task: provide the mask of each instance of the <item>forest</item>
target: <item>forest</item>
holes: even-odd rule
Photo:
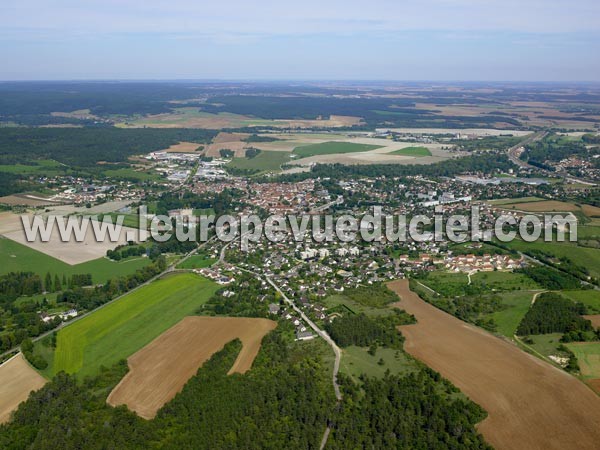
[[[517,335],[531,335],[553,333],[559,332],[563,333],[571,331],[592,331],[592,326],[590,321],[580,316],[586,313],[585,305],[579,303],[575,303],[559,294],[547,292],[538,296],[533,306],[529,309],[519,325],[517,331]]]
[[[393,315],[374,318],[368,317],[364,313],[358,314],[347,314],[336,318],[324,326],[329,335],[342,347],[353,345],[364,347],[375,345],[392,348],[401,349],[403,340],[402,335],[396,330],[396,326],[415,322],[410,317],[397,310]]]
[[[106,127],[102,128],[40,128],[0,127],[0,166],[21,163],[29,163],[38,159],[50,159],[74,168],[92,168],[99,162],[124,163],[129,156],[165,149],[181,141],[208,143],[217,133],[213,131],[193,129],[123,129]]]
[[[541,286],[547,289],[555,290],[570,289],[576,289],[582,287],[579,279],[572,275],[549,267],[539,265],[535,266],[531,265],[518,270],[518,272],[522,272]]]

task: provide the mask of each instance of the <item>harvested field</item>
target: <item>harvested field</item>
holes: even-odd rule
[[[172,145],[167,149],[165,151],[168,153],[194,153],[203,149],[203,145],[197,143],[189,142],[180,142],[180,143]]]
[[[62,242],[58,226],[53,226],[50,238],[47,242],[43,242],[38,233],[35,240],[30,243],[27,239],[24,230],[20,225],[18,230],[11,231],[4,233],[4,236],[18,243],[45,254],[71,265],[79,264],[104,257],[108,249],[113,249],[119,245],[126,244],[128,240],[138,241],[138,233],[136,229],[123,227],[118,240],[112,243],[108,237],[100,242],[95,239],[92,224],[89,223],[84,237],[81,242],[77,242],[74,233],[70,236],[70,241]],[[29,215],[31,224],[34,217]]]
[[[243,348],[228,373],[244,373],[250,369],[259,350],[263,337],[277,326],[276,322],[266,319],[222,317],[195,317],[185,318],[128,359],[130,371],[113,390],[106,401],[113,406],[125,404],[143,418],[150,419],[154,417],[159,409],[179,392],[185,384],[212,355],[222,349],[225,344],[236,338],[242,340]]]
[[[589,217],[600,217],[600,208],[590,205],[578,205],[573,203],[551,200],[534,201],[527,199],[526,201],[508,202],[510,201],[501,202],[497,201],[492,204],[500,206],[506,209],[512,209],[533,212],[580,212]]]
[[[600,217],[600,208],[595,206],[589,205],[583,205],[582,204],[581,209],[584,214],[589,217]]]
[[[138,128],[142,127],[157,128],[191,128],[214,129],[254,127],[295,128],[319,128],[346,127],[362,123],[361,117],[332,115],[328,118],[309,120],[311,119],[279,119],[273,120],[226,112],[215,114],[206,112],[197,107],[174,108],[172,112],[138,117],[116,124],[117,127],[126,128]]]
[[[546,201],[517,203],[502,205],[506,208],[534,212],[554,212],[552,211],[563,212],[565,211],[570,212],[578,211],[581,209],[579,207],[571,203],[559,201],[548,200]]]
[[[479,129],[475,128],[467,129],[445,128],[392,128],[391,131],[399,133],[416,134],[425,134],[429,135],[438,134],[455,134],[459,133],[463,135],[490,136],[512,135],[515,136],[524,136],[531,133],[530,131],[524,131],[508,129],[485,129],[483,128]]]
[[[14,357],[0,365],[0,424],[8,421],[12,412],[19,406],[19,404],[27,399],[31,391],[36,391],[45,385],[46,380],[27,363],[20,352]]]
[[[489,443],[497,449],[595,449],[600,439],[600,398],[580,381],[565,372],[522,351],[513,344],[496,337],[476,327],[463,322],[425,302],[409,289],[408,280],[398,280],[388,284],[402,299],[397,306],[416,316],[417,324],[399,327],[406,339],[405,350],[443,375],[488,412],[488,417],[478,425],[478,429]]]
[[[15,194],[7,196],[0,197],[0,203],[6,204],[12,206],[23,206],[38,207],[50,205],[57,205],[61,203],[60,201],[57,201],[31,194]]]
[[[593,327],[597,329],[600,328],[600,314],[595,314],[593,315],[584,315],[583,317],[586,319],[591,321]]]
[[[220,132],[213,140],[213,142],[206,147],[205,156],[220,157],[220,150],[225,149],[233,151],[236,157],[245,157],[245,149],[253,145],[243,141],[250,135],[243,133],[230,133]]]

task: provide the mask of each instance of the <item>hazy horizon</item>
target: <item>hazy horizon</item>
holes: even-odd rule
[[[70,0],[58,0],[51,5],[41,0],[24,0],[4,6],[0,21],[0,56],[4,63],[0,71],[0,80],[10,81],[95,80],[233,80],[373,81],[418,80],[437,82],[598,82],[600,76],[600,47],[600,3],[589,0],[582,0],[568,4],[557,0],[520,2],[515,0],[478,2],[472,0],[378,1],[366,5],[362,2],[333,0],[325,3],[309,0],[293,5],[271,1],[255,4],[234,0],[205,4],[183,0],[118,1],[113,0],[77,2]]]

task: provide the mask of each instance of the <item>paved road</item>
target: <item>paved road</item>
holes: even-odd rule
[[[531,165],[519,158],[520,150],[523,147],[527,145],[540,140],[547,136],[549,132],[537,132],[529,136],[519,143],[507,150],[507,154],[510,160],[515,164],[523,168],[536,170],[545,175],[550,175],[563,177],[567,181],[574,183],[579,183],[587,185],[596,185],[597,183],[591,180],[574,177],[567,172],[551,172],[536,166]]]
[[[337,377],[339,370],[341,358],[341,350],[329,335],[325,331],[320,329],[301,309],[297,307],[295,303],[290,299],[287,296],[271,278],[265,275],[262,275],[269,284],[281,295],[284,300],[317,334],[326,341],[329,346],[333,349],[335,356],[332,378],[332,382],[336,398],[338,403],[342,400],[342,396]],[[319,448],[322,450],[326,444],[331,430],[330,426],[327,426],[324,432]],[[261,274],[240,267],[236,267],[239,269],[257,276],[261,278]]]
[[[526,139],[525,139],[507,150],[508,157],[513,163],[523,168],[543,170],[539,168],[531,165],[524,161],[519,158],[519,149],[531,143],[539,140],[544,138],[547,134],[547,132],[538,132],[528,136]]]

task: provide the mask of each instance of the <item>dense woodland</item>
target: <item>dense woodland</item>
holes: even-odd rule
[[[390,348],[401,349],[403,340],[401,334],[396,330],[396,326],[415,322],[413,318],[396,310],[394,315],[373,318],[369,317],[364,314],[346,314],[336,318],[324,326],[326,330],[339,346],[345,347],[352,345],[367,347],[373,345],[377,345]]]
[[[458,390],[432,370],[426,368],[416,373],[401,377],[389,374],[382,379],[364,378],[360,386],[353,383],[349,378],[341,377],[346,398],[338,411],[327,448],[345,450],[350,448],[423,449],[491,449],[474,429],[474,425],[485,418],[486,414],[482,409],[467,399],[456,395]]]
[[[586,313],[586,309],[584,305],[580,303],[575,303],[559,294],[547,292],[538,296],[535,302],[523,318],[517,330],[517,334],[522,335],[557,333],[555,332],[565,333],[571,331],[592,331],[591,322],[580,316]]]
[[[531,265],[518,270],[525,274],[541,286],[547,289],[555,290],[568,289],[577,289],[581,287],[580,280],[571,274],[559,271],[545,266],[537,265]]]
[[[36,159],[51,159],[75,168],[89,168],[94,166],[100,161],[115,163],[126,162],[129,156],[164,149],[181,141],[204,143],[208,142],[216,135],[215,131],[192,129],[149,129],[91,128],[0,128],[0,164],[27,163]]]

